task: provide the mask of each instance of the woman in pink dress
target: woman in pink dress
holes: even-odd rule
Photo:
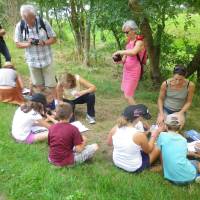
[[[122,80],[121,89],[124,93],[124,96],[128,103],[131,105],[136,103],[134,99],[134,94],[138,84],[140,78],[141,72],[141,66],[139,61],[137,57],[137,54],[141,55],[144,49],[144,42],[141,40],[136,40],[136,33],[138,29],[138,27],[134,21],[133,20],[129,20],[124,23],[122,30],[126,35],[128,42],[126,46],[126,50],[122,50],[116,51],[113,55],[113,56],[120,55],[124,57],[122,57],[123,69],[123,75]]]

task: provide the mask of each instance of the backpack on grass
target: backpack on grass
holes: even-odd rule
[[[42,29],[46,32],[47,38],[49,39],[48,33],[44,22],[43,19],[39,16],[40,17],[36,17],[35,21],[36,25],[36,31],[39,35],[39,30]],[[27,40],[27,36],[29,33],[28,27],[25,21],[23,20],[21,20],[20,23],[20,27],[21,35],[25,37],[22,39]],[[38,23],[39,21],[39,25]]]

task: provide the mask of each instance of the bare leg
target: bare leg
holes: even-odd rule
[[[35,91],[33,92],[38,93],[42,93],[44,90],[46,88],[42,85],[35,85]]]
[[[48,87],[50,91],[51,89],[51,93],[54,99],[58,99],[57,98],[56,88],[54,87],[49,87]]]
[[[133,97],[126,97],[125,95],[125,98],[127,101],[129,105],[135,105],[136,103]]]
[[[45,131],[41,133],[35,134],[34,138],[34,142],[44,141],[47,140],[48,136],[48,131]]]
[[[150,160],[150,164],[151,164],[155,161],[156,161],[160,154],[160,149],[159,149],[156,147],[155,146],[153,150],[149,155]]]

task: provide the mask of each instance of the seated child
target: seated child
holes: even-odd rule
[[[47,108],[47,113],[52,114],[55,110],[56,106],[56,102],[53,95],[51,90],[49,88],[45,88],[44,93],[45,96],[47,101],[46,110]]]
[[[73,111],[71,105],[67,103],[62,103],[57,105],[56,110],[56,119],[58,119],[58,123],[55,124],[50,127],[49,130],[48,142],[49,146],[49,162],[55,165],[60,167],[82,163],[87,160],[93,157],[94,153],[96,152],[98,148],[98,144],[87,145],[86,147],[86,138],[82,136],[77,128],[69,123],[69,120],[73,114]]]
[[[198,173],[200,169],[200,165],[199,162],[195,161],[191,161],[187,159],[187,142],[185,138],[178,132],[180,130],[181,124],[181,119],[179,119],[179,115],[171,114],[166,117],[166,119],[165,123],[167,127],[167,132],[161,132],[159,136],[157,141],[157,145],[160,150],[162,157],[162,163],[164,171],[164,177],[170,181],[176,184],[184,184],[191,183],[197,177],[197,173]]]
[[[112,128],[108,136],[108,144],[114,146],[113,155],[113,161],[116,166],[126,171],[131,172],[140,172],[147,168],[149,168],[152,163],[157,159],[159,155],[159,151],[154,147],[155,139],[156,141],[157,136],[161,130],[161,128],[157,129],[156,131],[152,133],[150,140],[148,141],[146,134],[140,130],[136,126],[138,122],[144,119],[150,119],[151,117],[146,106],[142,104],[136,105],[131,105],[125,108],[125,109],[118,121],[117,125]]]
[[[17,142],[22,142],[30,144],[34,143],[34,142],[46,140],[48,136],[48,129],[46,129],[50,127],[50,124],[46,122],[44,118],[43,117],[45,114],[46,99],[44,95],[39,93],[37,93],[32,96],[30,100],[17,109],[14,115],[12,126],[12,135]],[[38,134],[33,131],[36,126],[42,127],[46,127],[45,129],[43,128],[42,131],[38,131]]]

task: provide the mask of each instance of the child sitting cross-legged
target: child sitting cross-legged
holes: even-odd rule
[[[172,114],[167,116],[165,123],[167,127],[167,131],[165,132],[161,132],[159,136],[157,141],[157,145],[160,150],[162,157],[162,162],[164,173],[164,177],[170,181],[176,184],[185,184],[190,183],[195,180],[199,182],[200,178],[200,177],[196,174],[200,172],[200,163],[197,161],[193,160],[191,161],[187,159],[187,142],[186,140],[179,132],[181,125],[181,121],[180,116],[175,114]]]
[[[49,155],[48,159],[50,163],[54,164],[54,165],[62,167],[75,164],[82,163],[87,160],[93,157],[98,148],[97,144],[86,145],[86,138],[80,134],[79,130],[74,126],[69,123],[69,121],[73,114],[73,111],[71,105],[67,103],[60,103],[56,108],[56,118],[58,121],[56,124],[52,125],[49,129],[48,141],[49,147]]]
[[[131,105],[125,108],[125,109],[121,116],[118,120],[117,125],[112,128],[108,136],[108,144],[113,146],[113,161],[116,166],[126,171],[131,172],[141,172],[145,169],[150,167],[150,166],[159,156],[159,151],[154,145],[156,139],[163,127],[160,127],[152,133],[151,137],[149,141],[143,129],[143,127],[138,129],[138,124],[141,120],[146,119],[150,119],[151,117],[150,113],[148,112],[148,108],[142,104],[137,105]]]
[[[40,93],[35,93],[29,100],[18,108],[17,109],[15,113],[13,118],[12,129],[12,135],[14,139],[18,142],[20,142],[30,144],[40,141],[42,141],[47,140],[48,136],[48,129],[51,125],[46,121],[45,117],[46,113],[46,103],[47,105],[46,99],[44,95]],[[52,121],[50,117],[51,116],[47,116],[48,121]]]

